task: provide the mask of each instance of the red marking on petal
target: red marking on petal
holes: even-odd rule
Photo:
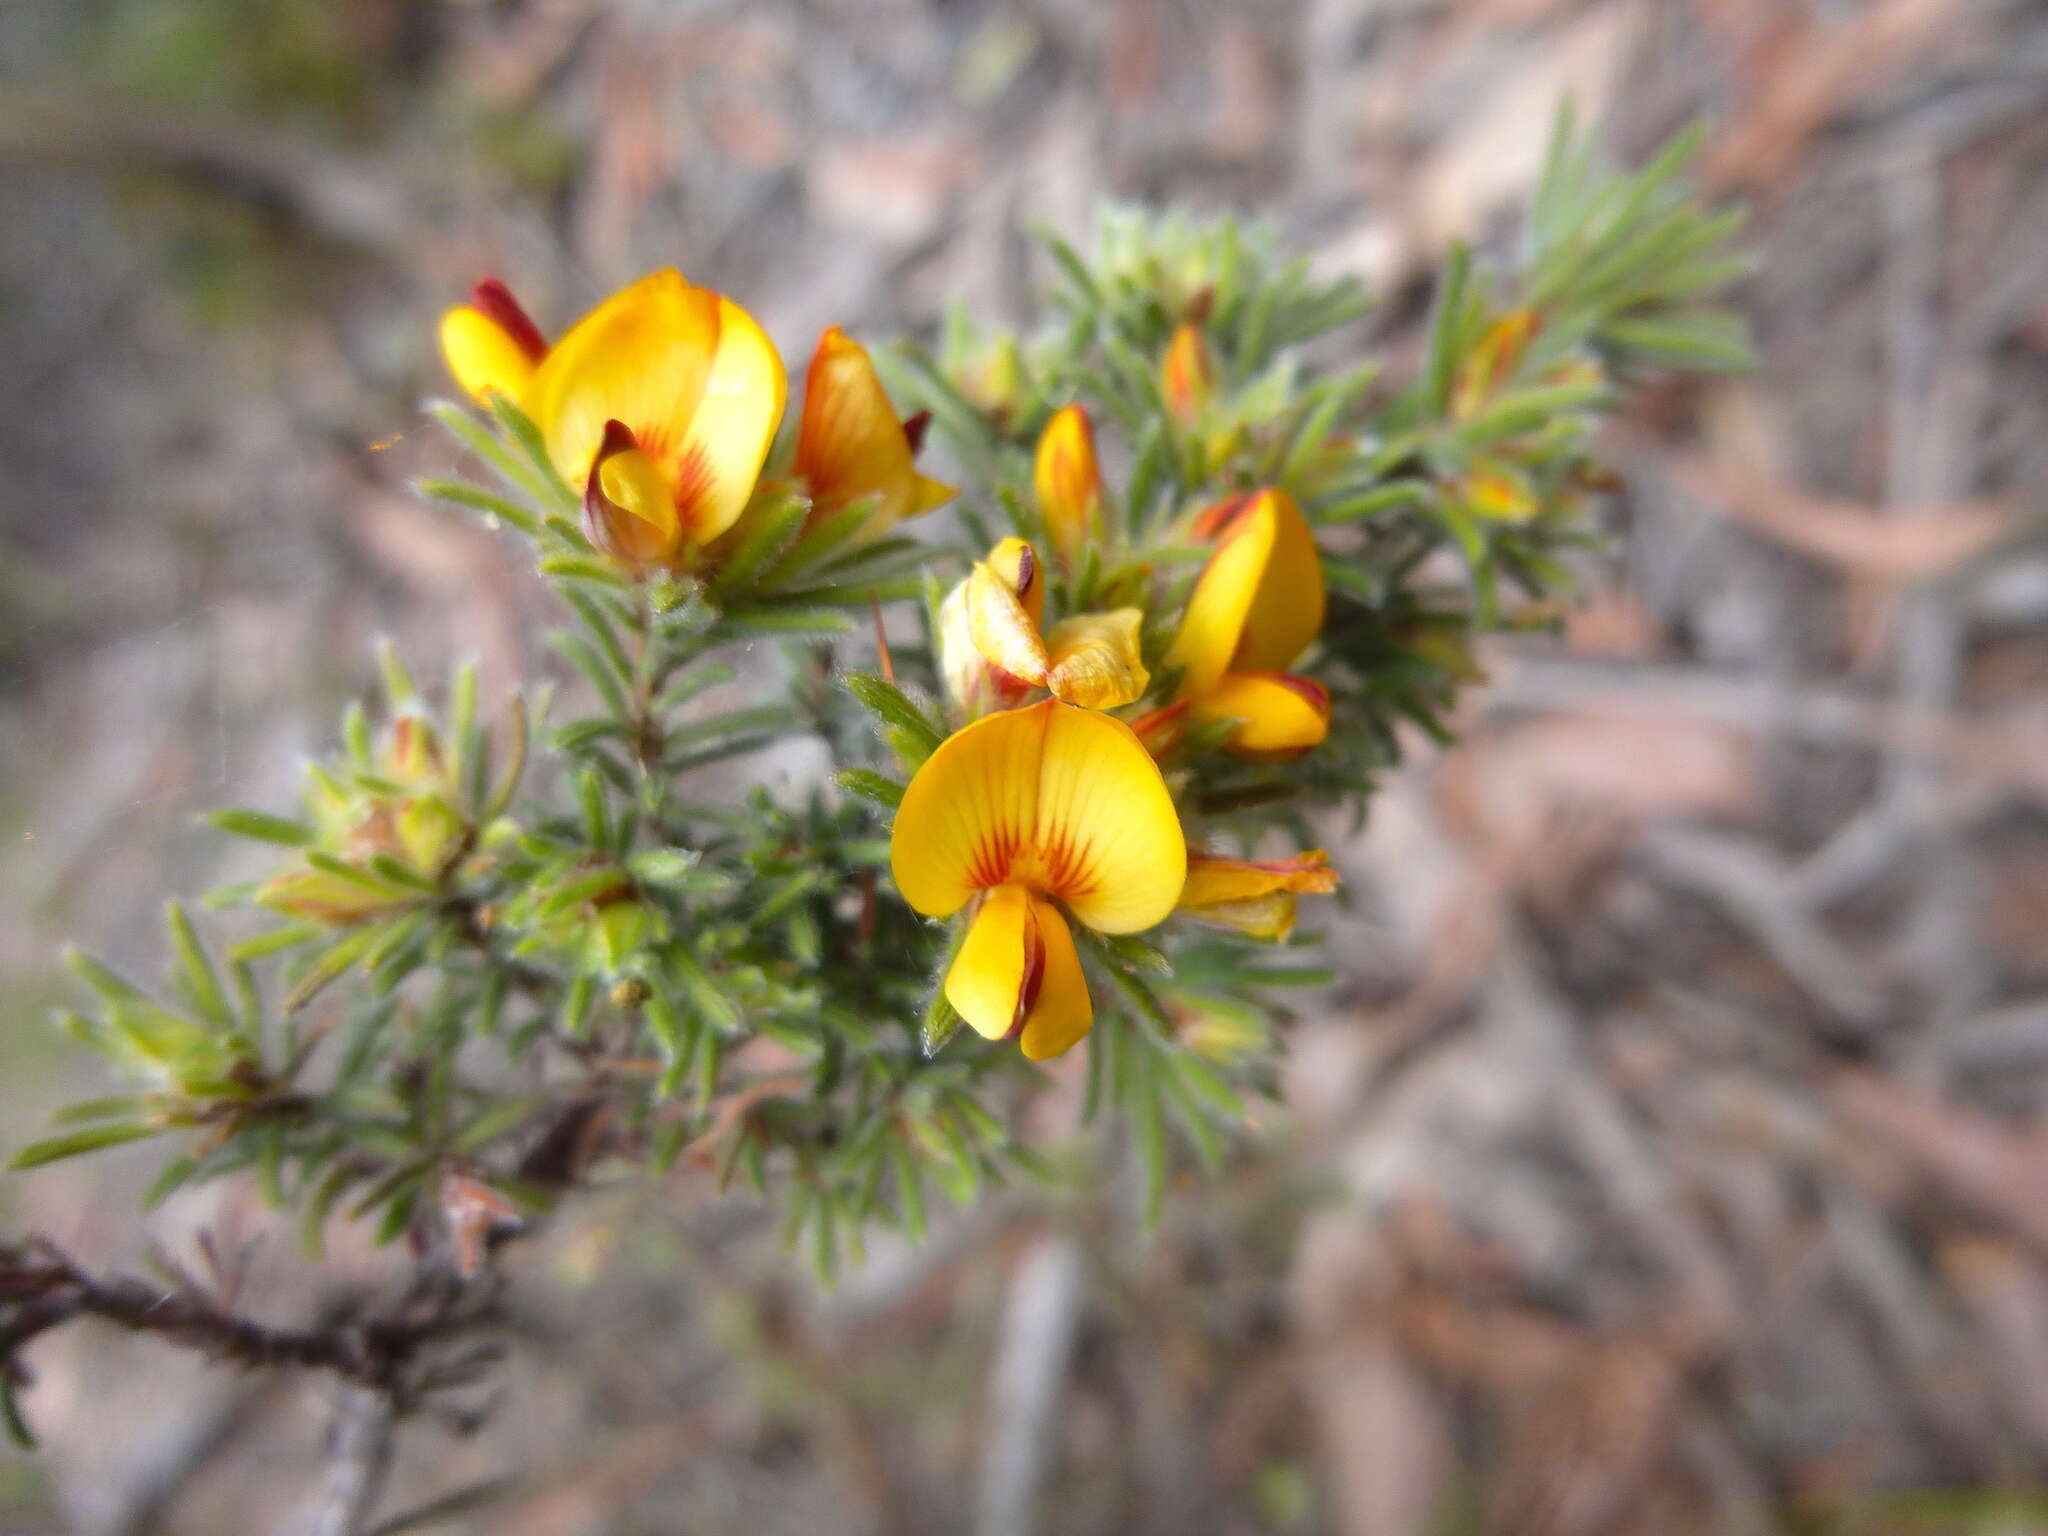
[[[1004,1038],[1013,1039],[1020,1035],[1030,1011],[1042,989],[1046,966],[1046,947],[1039,933],[1035,911],[1028,911],[1024,928],[1025,957],[1015,1009],[1010,1027]]]
[[[532,362],[538,363],[548,351],[548,345],[544,335],[502,281],[494,277],[482,279],[472,287],[470,305],[491,320],[507,333]]]
[[[903,420],[902,427],[906,441],[913,455],[921,451],[932,417],[932,412],[928,409],[924,409]]]

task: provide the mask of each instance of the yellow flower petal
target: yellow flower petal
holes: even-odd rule
[[[439,330],[441,349],[450,372],[466,393],[483,404],[496,392],[519,404],[548,348],[544,337],[501,281],[486,278],[473,287],[469,304],[449,309],[442,317]]]
[[[655,565],[673,558],[684,536],[670,485],[657,464],[638,447],[631,432],[620,422],[611,422],[591,468],[583,500],[582,529],[594,548],[610,558],[631,566]]]
[[[730,527],[749,499],[785,403],[786,380],[778,354],[750,316],[723,296],[687,284],[669,269],[649,276],[608,300],[575,326],[547,356],[532,382],[529,403],[553,463],[568,484],[585,487],[609,421],[622,422],[668,484],[679,521],[692,541],[705,544]]]
[[[1197,725],[1232,719],[1240,723],[1225,745],[1228,751],[1255,761],[1285,761],[1298,756],[1323,741],[1328,733],[1330,702],[1326,689],[1306,678],[1278,672],[1244,672],[1227,674],[1215,688],[1191,701],[1190,720]]]
[[[678,450],[678,513],[691,538],[701,545],[729,530],[750,501],[786,405],[787,379],[778,351],[750,314],[722,295],[718,300],[718,342],[701,399]]]
[[[1294,501],[1281,490],[1266,490],[1211,507],[1196,524],[1197,535],[1217,537],[1217,547],[1190,594],[1179,632],[1167,660],[1183,668],[1182,695],[1200,695],[1212,688],[1227,670],[1276,670],[1290,665],[1320,632],[1326,606],[1325,583],[1314,538]]]
[[[891,841],[891,864],[898,888],[912,907],[931,916],[949,916],[980,891],[1012,883],[1065,902],[1079,920],[1104,933],[1135,932],[1156,924],[1172,909],[1186,874],[1185,845],[1170,795],[1156,765],[1128,726],[1110,716],[1048,700],[1036,705],[987,717],[950,736],[915,774],[899,809]]]
[[[997,545],[987,561],[977,562],[968,579],[966,605],[970,634],[975,648],[994,673],[998,689],[1013,681],[1029,686],[1043,686],[1049,658],[1039,628],[1044,586],[1030,544],[1014,537]]]
[[[1102,485],[1090,419],[1084,407],[1072,403],[1055,414],[1043,432],[1037,448],[1034,471],[1035,494],[1055,557],[1068,569],[1077,561],[1083,548],[1097,530]]]
[[[947,1000],[968,1024],[987,1039],[1006,1039],[1017,1025],[1033,959],[1035,936],[1031,896],[1022,887],[1011,885],[992,890],[972,920],[966,937],[943,984]]]
[[[947,999],[967,1023],[987,1039],[1016,1038],[1025,1057],[1038,1061],[1059,1055],[1085,1036],[1092,1023],[1092,1004],[1071,932],[1059,909],[1016,885],[992,890],[977,913],[944,983]]]
[[[1114,709],[1137,701],[1151,684],[1140,654],[1141,610],[1128,606],[1108,613],[1079,615],[1057,624],[1045,639],[1049,663],[1045,682],[1055,696],[1069,703],[1092,709]]]
[[[958,496],[960,488],[919,473],[915,478],[913,503],[907,515],[914,516],[933,510]]]
[[[1019,1047],[1026,1058],[1037,1061],[1058,1057],[1086,1036],[1092,1026],[1092,1002],[1069,926],[1056,906],[1034,898],[1031,904],[1040,959],[1035,995],[1029,999],[1019,1033]]]
[[[718,340],[718,295],[688,284],[671,268],[652,274],[609,298],[579,322],[552,349],[533,380],[530,409],[559,475],[574,488],[583,488],[610,420],[622,421],[651,458],[669,459],[700,402]]]
[[[439,338],[445,365],[460,387],[475,400],[485,404],[494,392],[518,403],[535,373],[535,363],[509,334],[491,318],[467,305],[446,310],[440,321]]]

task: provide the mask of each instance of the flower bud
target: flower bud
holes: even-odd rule
[[[1288,936],[1294,926],[1298,894],[1330,894],[1339,881],[1322,850],[1311,850],[1285,860],[1262,862],[1218,857],[1190,851],[1187,876],[1177,910],[1200,921],[1236,929],[1252,937],[1277,941]]]
[[[1169,415],[1182,428],[1193,428],[1207,412],[1215,392],[1216,372],[1213,358],[1201,331],[1192,325],[1183,324],[1174,333],[1161,365],[1160,385]]]
[[[1087,542],[1098,534],[1102,485],[1090,418],[1082,405],[1069,404],[1054,415],[1040,438],[1036,456],[1034,482],[1037,501],[1055,556],[1065,568],[1073,568]]]
[[[440,339],[444,360],[455,380],[473,398],[486,404],[494,392],[518,403],[548,348],[545,337],[501,281],[489,277],[474,286],[469,303],[446,311],[440,321]]]

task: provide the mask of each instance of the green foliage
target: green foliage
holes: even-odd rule
[[[175,1144],[154,1198],[190,1181],[250,1170],[269,1197],[297,1207],[309,1245],[338,1213],[386,1237],[456,1227],[468,1184],[541,1206],[610,1165],[696,1168],[779,1204],[791,1243],[827,1278],[878,1220],[922,1234],[933,1190],[958,1203],[1042,1165],[1010,1128],[1041,1075],[1008,1046],[965,1033],[938,987],[965,929],[923,921],[894,893],[887,834],[907,781],[957,724],[941,665],[941,599],[962,552],[903,535],[871,537],[869,504],[823,513],[774,476],[702,560],[653,574],[618,568],[594,550],[530,420],[502,400],[490,414],[442,403],[431,412],[498,482],[424,481],[422,493],[527,540],[564,618],[551,643],[569,678],[562,714],[513,696],[487,725],[466,668],[431,709],[389,651],[380,706],[350,709],[335,758],[309,767],[302,816],[224,810],[214,824],[278,853],[270,879],[211,899],[256,916],[225,949],[171,909],[171,976],[160,1001],[79,956],[95,1006],[64,1024],[141,1084],[62,1113],[56,1133],[15,1154],[21,1168],[148,1136]],[[1731,322],[1705,302],[1739,267],[1726,250],[1735,223],[1700,212],[1678,183],[1685,141],[1636,175],[1611,175],[1561,122],[1518,269],[1493,274],[1451,254],[1419,367],[1389,382],[1372,362],[1312,371],[1300,344],[1355,334],[1370,305],[1354,282],[1320,282],[1259,229],[1109,213],[1090,256],[1051,240],[1052,309],[1038,333],[984,335],[956,319],[937,358],[906,349],[890,361],[900,403],[924,408],[972,483],[958,515],[977,551],[1008,530],[1043,540],[1031,458],[1052,411],[1079,400],[1115,445],[1098,541],[1051,582],[1057,611],[1141,605],[1153,706],[1172,698],[1171,618],[1205,556],[1190,519],[1233,492],[1276,485],[1293,495],[1319,536],[1330,601],[1322,635],[1302,664],[1330,693],[1329,740],[1292,763],[1246,762],[1221,750],[1228,724],[1191,731],[1164,759],[1190,843],[1216,852],[1312,844],[1311,810],[1363,812],[1407,725],[1442,738],[1478,631],[1536,622],[1567,584],[1563,556],[1593,536],[1591,432],[1624,376],[1646,366],[1726,367],[1743,356]],[[1213,1168],[1273,1074],[1291,992],[1328,984],[1309,937],[1276,943],[1179,919],[1147,935],[1104,938],[1076,924],[1097,1016],[1086,1051],[1086,1117],[1127,1141],[1155,1216],[1183,1151]],[[1172,408],[1160,385],[1160,357],[1181,326],[1197,327],[1214,360],[1213,388],[1192,408]],[[885,605],[921,631],[881,647]]]

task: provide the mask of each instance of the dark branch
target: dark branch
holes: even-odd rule
[[[28,1377],[16,1356],[20,1348],[40,1333],[81,1316],[97,1317],[134,1332],[150,1334],[248,1369],[295,1368],[330,1372],[355,1385],[397,1397],[403,1393],[406,1369],[426,1347],[486,1322],[491,1311],[488,1301],[476,1302],[457,1280],[421,1285],[393,1314],[298,1330],[272,1327],[235,1315],[216,1299],[191,1286],[168,1291],[128,1275],[92,1276],[45,1240],[0,1247],[0,1375],[19,1383]]]

